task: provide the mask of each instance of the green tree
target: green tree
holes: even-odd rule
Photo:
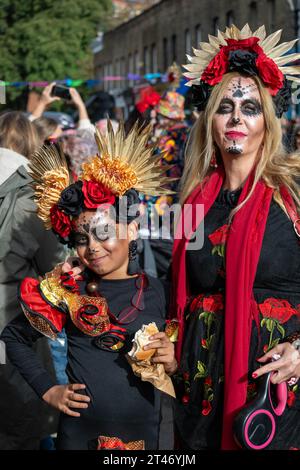
[[[0,0],[0,48],[1,52],[0,69],[0,79],[6,81],[32,81],[41,80],[49,81],[68,78],[77,79],[89,79],[92,67],[92,53],[90,47],[91,41],[99,30],[105,30],[112,13],[112,5],[111,0],[25,0]],[[13,107],[22,105],[21,100],[24,88],[7,87],[7,104]]]

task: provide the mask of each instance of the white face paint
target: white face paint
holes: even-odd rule
[[[265,123],[259,90],[253,79],[249,77],[235,77],[229,83],[222,98],[218,109],[213,118],[213,133],[214,141],[219,149],[223,158],[227,155],[254,154],[258,152],[263,140],[265,129]]]
[[[130,237],[132,239],[137,237],[132,235],[132,227],[125,224],[115,224],[114,220],[110,218],[109,213],[100,213],[97,211],[88,210],[81,213],[74,222],[74,233],[73,231],[74,242],[78,255],[82,263],[97,274],[103,277],[114,273],[117,277],[119,272],[122,278],[126,272],[128,263],[128,254]],[[127,238],[119,237],[121,228],[129,232]]]

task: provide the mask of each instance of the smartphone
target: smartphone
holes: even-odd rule
[[[55,85],[52,89],[51,96],[56,96],[65,100],[68,101],[72,99],[71,96],[70,92],[68,87],[61,85]]]

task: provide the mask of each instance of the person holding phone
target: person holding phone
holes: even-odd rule
[[[41,118],[43,114],[51,104],[57,101],[61,101],[63,99],[69,101],[74,104],[77,109],[78,113],[78,130],[88,130],[94,133],[95,129],[90,121],[85,104],[81,97],[79,93],[75,88],[62,86],[63,85],[57,85],[56,82],[52,82],[44,88],[39,101],[36,107],[32,113],[29,117],[32,122],[36,119]]]

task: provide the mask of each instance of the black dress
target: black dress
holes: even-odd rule
[[[96,347],[93,338],[82,332],[68,319],[65,327],[68,343],[68,356],[67,373],[70,383],[82,383],[86,385],[85,393],[92,399],[88,408],[80,410],[81,416],[77,418],[61,413],[58,436],[58,449],[69,450],[83,450],[89,448],[89,443],[100,435],[119,438],[124,442],[144,440],[146,449],[156,449],[158,445],[160,414],[160,392],[149,383],[143,382],[134,375],[124,355],[131,349],[133,335],[142,325],[155,321],[160,330],[164,324],[166,305],[164,290],[161,283],[156,279],[149,277],[149,285],[144,292],[145,307],[134,321],[126,326],[128,334],[125,346],[119,352],[105,351]],[[6,327],[2,334],[1,338],[6,344],[8,356],[28,382],[41,397],[54,383],[46,372],[31,348],[32,344],[43,335],[35,330],[24,316],[20,315]],[[136,291],[134,278],[119,280],[102,280],[100,284],[100,292],[106,299],[111,312],[116,316],[127,306]],[[86,281],[78,282],[82,294],[85,293]]]
[[[176,379],[178,390],[179,403],[176,408],[175,422],[181,446],[193,449],[220,449],[221,442],[224,378],[223,368],[224,360],[224,296],[226,269],[224,265],[228,216],[237,203],[241,190],[231,192],[221,189],[217,199],[206,216],[204,223],[204,245],[200,251],[187,251],[187,273],[191,294],[185,314],[186,326],[181,366]],[[257,303],[259,314],[259,325],[253,319],[249,356],[249,369],[247,401],[252,400],[256,392],[256,384],[250,375],[260,366],[256,360],[294,331],[300,331],[300,256],[299,243],[291,222],[277,203],[272,199],[254,284],[254,297]],[[289,387],[288,395],[288,406],[281,418],[275,438],[268,448],[281,449],[300,448],[300,384]]]

